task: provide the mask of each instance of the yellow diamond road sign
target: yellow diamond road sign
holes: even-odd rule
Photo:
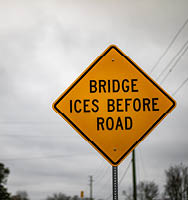
[[[90,65],[53,104],[54,110],[59,114],[86,140],[112,165],[116,166],[136,147],[139,142],[143,140],[160,121],[174,108],[176,104],[174,100],[135,63],[119,49],[115,46],[111,45]]]

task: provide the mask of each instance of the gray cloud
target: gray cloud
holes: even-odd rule
[[[187,1],[156,1],[151,2],[147,0],[141,1],[104,1],[100,2],[79,0],[75,2],[71,1],[29,1],[17,0],[13,1],[1,1],[0,16],[0,105],[1,112],[0,121],[0,142],[1,150],[0,154],[1,160],[10,168],[11,172],[8,183],[9,192],[14,193],[18,190],[27,190],[33,200],[43,199],[54,192],[63,192],[69,195],[79,194],[80,190],[85,190],[88,196],[88,175],[94,175],[95,180],[94,185],[94,194],[96,198],[109,196],[111,192],[111,166],[62,119],[52,109],[52,103],[78,76],[93,60],[103,52],[108,45],[112,43],[116,44],[142,68],[149,73],[152,67],[186,19],[187,15]],[[187,164],[187,124],[186,120],[187,112],[187,84],[176,94],[177,108],[137,147],[137,166],[138,180],[154,180],[162,187],[164,183],[164,170],[172,164],[183,162]],[[162,85],[171,95],[175,90],[188,75],[187,60],[187,54],[185,54],[166,80]],[[187,39],[188,26],[186,26],[168,53],[151,75],[155,79],[181,47]],[[131,171],[130,168],[120,187],[120,192],[131,184]],[[119,167],[119,176],[121,177],[131,158],[130,154]]]

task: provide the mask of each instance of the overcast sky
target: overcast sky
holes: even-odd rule
[[[185,81],[188,77],[188,54],[184,46],[185,53],[180,57],[176,55],[188,39],[188,24],[184,24],[188,17],[188,0],[134,0],[130,1],[122,0],[74,0],[35,0],[31,1],[27,0],[0,0],[0,108],[1,112],[0,119],[0,159],[10,170],[8,182],[8,191],[14,194],[19,190],[26,190],[32,200],[42,200],[56,192],[60,192],[70,195],[79,195],[81,190],[85,190],[85,196],[89,196],[89,175],[93,175],[94,181],[94,198],[108,198],[111,193],[111,166],[56,113],[52,109],[52,103],[83,71],[87,66],[111,44],[115,44],[133,60],[171,95],[175,93],[174,97],[177,102],[177,108],[163,120],[159,125],[136,149],[137,173],[137,181],[144,180],[153,180],[163,189],[165,178],[164,170],[169,168],[169,166],[181,163],[188,165],[188,138],[187,131],[188,125],[187,121],[188,107],[188,85]],[[131,167],[129,165],[132,156],[128,156],[119,167],[119,176],[120,180],[128,167],[127,172],[119,187],[120,198],[123,189],[128,188],[132,183]],[[151,73],[151,71],[174,38],[175,39],[168,51]],[[161,83],[164,76],[165,80]]]

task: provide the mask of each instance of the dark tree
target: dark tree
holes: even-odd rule
[[[188,167],[186,167],[182,164],[174,166],[172,166],[167,170],[165,171],[166,177],[165,192],[165,196],[166,196],[172,200],[187,200],[188,198]]]
[[[159,194],[158,187],[153,181],[149,182],[145,181],[146,182],[141,181],[138,185],[138,199],[141,200],[151,200],[155,199],[158,195]]]
[[[62,193],[57,193],[59,194],[53,194],[53,196],[51,196],[47,197],[47,200],[71,200],[71,197],[70,196],[66,196],[66,195]]]
[[[51,196],[49,196],[45,199],[48,200],[91,200],[89,198],[85,198],[81,199],[80,197],[76,195],[72,196],[68,196],[62,193],[56,193]]]
[[[159,192],[158,190],[158,186],[152,181],[141,181],[137,186],[137,199],[140,200],[152,200],[158,197]],[[125,189],[122,194],[124,195],[126,200],[133,200],[133,191],[130,187],[129,190],[125,191]]]
[[[75,195],[70,199],[73,200],[80,200],[80,198],[76,195]]]
[[[123,196],[125,196],[125,200],[133,200],[133,192],[131,187],[130,186],[127,190],[123,190],[122,193]]]
[[[10,199],[10,195],[7,190],[6,185],[8,176],[10,172],[8,168],[5,168],[4,164],[2,163],[0,163],[0,200],[8,200]]]
[[[17,190],[16,195],[13,196],[12,195],[11,200],[29,200],[29,199],[28,195],[26,191],[18,191]]]
[[[5,185],[7,182],[7,178],[10,172],[8,168],[5,168],[4,164],[2,163],[0,163],[0,184],[1,184]]]

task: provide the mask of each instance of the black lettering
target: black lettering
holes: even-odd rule
[[[136,83],[133,83],[139,80],[135,79],[131,79],[131,82],[132,92],[139,92],[137,91],[139,90],[135,89]]]
[[[84,112],[89,112],[91,111],[87,109],[89,105],[89,104],[87,103],[91,101],[89,99],[85,99],[84,101],[83,99],[83,104]]]
[[[141,107],[141,104],[140,99],[136,98],[137,99],[134,99],[133,103],[133,107],[136,112],[140,111]]]
[[[114,101],[113,99],[107,99],[107,108],[108,112],[113,112],[115,110]]]
[[[124,92],[128,92],[129,90],[129,85],[126,85],[125,82],[129,83],[129,80],[125,79],[122,81],[122,89]]]
[[[99,80],[99,93],[103,92],[102,91],[102,87],[104,92],[105,94],[106,92],[106,88],[105,90],[106,82],[105,80]]]
[[[104,118],[100,117],[97,117],[97,130],[100,130],[100,126],[103,131],[104,129]]]
[[[110,92],[110,80],[108,80],[108,92]]]
[[[132,127],[132,118],[130,117],[125,117],[125,128],[126,130],[130,130]],[[128,122],[129,120],[129,124]]]
[[[159,111],[159,109],[155,107],[158,105],[156,101],[158,101],[158,98],[152,98],[152,110],[155,111]]]
[[[123,99],[117,99],[117,112],[123,112],[123,109],[120,109],[120,106],[122,106],[122,103]]]
[[[120,84],[118,80],[112,80],[112,91],[114,92],[118,92],[120,88]]]
[[[70,113],[72,113],[72,100],[70,100]]]
[[[125,99],[125,109],[126,113],[128,110],[128,106],[130,106],[130,103],[127,102],[133,100],[130,98],[127,99]]]
[[[90,80],[90,93],[95,93],[97,90],[97,86],[96,88],[97,82],[94,80]]]
[[[116,125],[116,128],[114,129],[118,130],[119,126],[122,131],[123,129],[123,127],[122,122],[120,117],[118,117]]]
[[[147,108],[147,110],[150,111],[150,106],[149,108],[150,100],[149,98],[143,98],[143,111],[146,111],[146,106]]]
[[[81,102],[78,98],[77,100],[75,100],[74,104],[74,108],[75,112],[80,113],[81,111],[82,110],[77,108],[77,103],[81,104]]]
[[[108,130],[112,130],[114,127],[114,122],[112,117],[108,117],[106,120],[106,127]]]
[[[95,100],[92,100],[92,105],[96,108],[92,108],[93,113],[94,112],[98,112],[99,110],[99,106],[96,104],[100,102],[96,99],[93,99]]]

